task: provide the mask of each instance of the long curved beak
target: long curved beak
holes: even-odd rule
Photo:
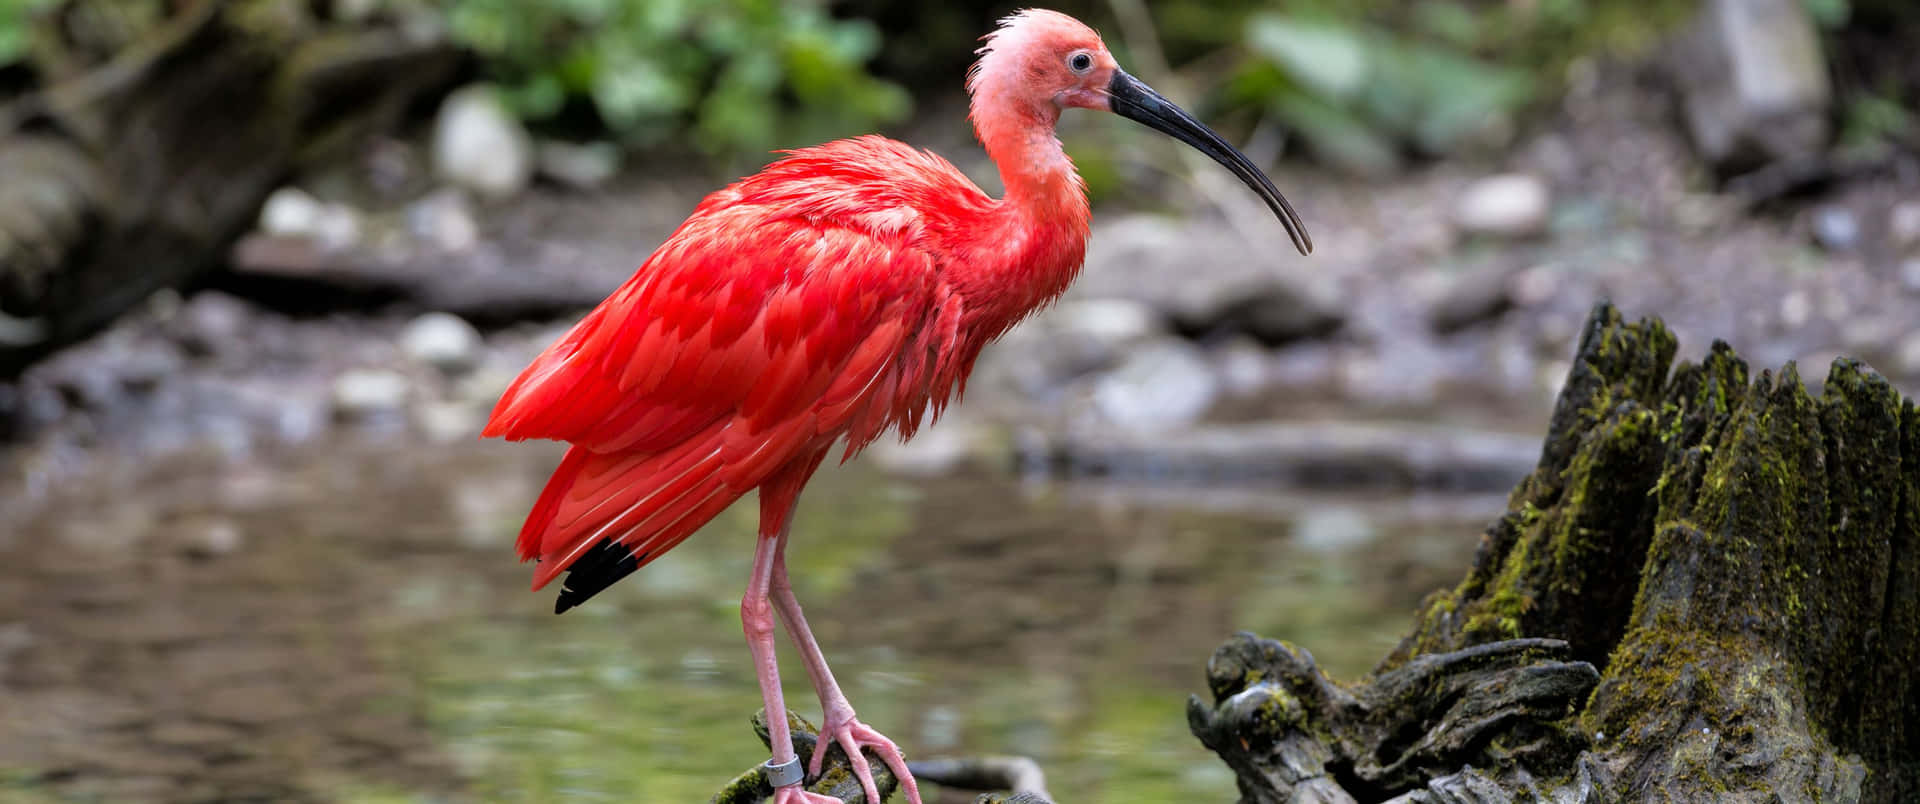
[[[1192,146],[1227,168],[1263,199],[1281,221],[1301,255],[1311,254],[1312,242],[1299,215],[1272,183],[1247,157],[1212,130],[1145,84],[1123,71],[1115,69],[1108,87],[1111,110],[1115,113],[1146,125]]]

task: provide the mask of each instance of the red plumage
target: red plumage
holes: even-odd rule
[[[573,444],[526,521],[517,544],[520,558],[541,560],[532,585],[539,590],[605,538],[635,555],[633,570],[665,552],[741,496],[791,464],[809,465],[815,453],[844,437],[847,458],[891,428],[910,436],[930,408],[936,416],[958,389],[983,344],[1017,319],[1004,303],[972,304],[981,289],[1002,295],[1077,266],[1084,245],[1085,213],[1039,227],[1058,236],[1024,238],[1035,257],[994,283],[994,268],[1007,268],[1003,249],[969,248],[981,227],[1002,225],[1000,208],[945,160],[880,137],[863,137],[792,152],[760,173],[710,195],[625,283],[524,370],[499,399],[483,436],[556,439]],[[1066,285],[1056,278],[1024,294],[1050,298]]]

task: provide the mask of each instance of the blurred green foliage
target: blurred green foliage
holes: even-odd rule
[[[37,13],[51,6],[57,0],[0,0],[0,68],[11,66],[20,62],[26,57],[30,42],[31,18]]]
[[[1271,116],[1297,132],[1320,158],[1360,173],[1379,173],[1395,169],[1406,155],[1439,156],[1476,145],[1501,146],[1532,103],[1558,96],[1572,65],[1585,58],[1635,55],[1658,41],[1660,34],[1685,21],[1696,4],[1691,0],[1536,0],[1524,3],[1489,0],[1302,0],[1286,4],[1286,10],[1239,11],[1221,3],[1190,2],[1169,8],[1161,20],[1172,51],[1204,49],[1212,31],[1241,31],[1244,56],[1233,65],[1220,100],[1227,107]]]
[[[453,37],[482,56],[487,71],[507,88],[509,101],[527,120],[554,118],[572,101],[586,100],[609,131],[633,146],[657,145],[677,138],[712,157],[728,157],[856,133],[906,118],[912,104],[904,88],[871,76],[865,65],[879,49],[881,33],[868,21],[833,19],[819,3],[766,0],[445,0]]]

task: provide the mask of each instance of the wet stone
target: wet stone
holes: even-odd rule
[[[211,690],[204,694],[196,709],[203,716],[212,720],[247,726],[262,726],[310,714],[310,708],[295,697],[293,689],[289,685],[278,683],[255,682]]]
[[[198,771],[202,765],[200,760],[184,753],[160,752],[143,749],[137,742],[95,734],[91,739],[62,746],[54,755],[54,766],[67,769],[104,771],[131,776],[168,776],[185,775]]]
[[[1812,229],[1815,240],[1825,249],[1836,252],[1849,252],[1858,248],[1861,234],[1861,227],[1857,216],[1848,208],[1837,206],[1826,206],[1815,211],[1812,221]]]
[[[167,800],[178,792],[178,786],[174,779],[160,775],[143,775],[139,776],[96,776],[82,778],[65,788],[65,792],[81,800],[118,801],[150,801]]]
[[[1520,239],[1545,232],[1551,209],[1551,194],[1545,182],[1538,177],[1526,174],[1506,174],[1486,178],[1468,186],[1461,196],[1455,216],[1457,225],[1468,233]]]
[[[1900,285],[1909,293],[1920,294],[1920,257],[1903,261],[1899,268]]]
[[[354,717],[335,727],[334,732],[344,738],[384,750],[403,751],[417,744],[420,738],[416,729],[402,717],[393,715],[367,714]]]
[[[195,680],[197,686],[216,692],[232,685],[235,681],[249,678],[276,677],[291,669],[294,659],[287,646],[268,642],[231,643],[223,642],[197,644],[181,648],[171,654],[165,664],[176,677]]]
[[[406,377],[396,372],[371,369],[355,369],[343,373],[336,379],[333,389],[333,403],[336,413],[346,418],[359,418],[396,410],[404,404],[411,391],[410,385]]]
[[[1906,337],[1900,345],[1896,359],[1898,371],[1904,375],[1911,378],[1920,377],[1920,332],[1915,332]]]
[[[1888,213],[1888,233],[1894,247],[1903,250],[1920,249],[1920,201],[1910,200],[1896,203]]]
[[[482,343],[481,335],[472,325],[458,316],[442,312],[435,312],[422,315],[410,322],[400,336],[400,350],[411,359],[437,368],[449,374],[465,373],[476,365]]]
[[[190,748],[222,745],[243,739],[244,733],[230,726],[199,721],[183,720],[158,723],[147,731],[147,738],[158,744],[171,747]]]

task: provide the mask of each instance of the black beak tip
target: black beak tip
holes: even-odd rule
[[[1272,183],[1246,156],[1211,129],[1131,75],[1116,68],[1108,85],[1110,108],[1116,114],[1134,120],[1192,146],[1231,171],[1261,198],[1280,220],[1299,253],[1304,256],[1312,254],[1313,244],[1303,221],[1291,205]]]

